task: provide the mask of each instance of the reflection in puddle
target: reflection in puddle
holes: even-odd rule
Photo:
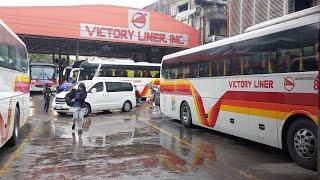
[[[85,133],[86,137],[89,141],[91,146],[100,146],[113,145],[117,145],[132,144],[135,130],[135,120],[130,120],[126,119],[124,120],[114,120],[105,122],[97,123],[92,123],[89,127],[88,131],[86,132]]]

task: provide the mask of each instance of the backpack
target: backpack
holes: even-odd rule
[[[66,94],[65,98],[64,98],[67,105],[71,107],[73,106],[74,102],[74,98],[71,97],[73,92],[71,91],[70,93]]]

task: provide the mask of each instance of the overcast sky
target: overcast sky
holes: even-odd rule
[[[51,6],[70,5],[74,5],[95,4],[106,4],[122,6],[138,8],[142,8],[151,4],[152,3],[158,1],[156,0],[0,0],[0,6]]]

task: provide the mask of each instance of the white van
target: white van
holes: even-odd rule
[[[73,112],[73,108],[66,104],[65,99],[66,94],[70,92],[74,88],[76,89],[81,82],[85,84],[87,92],[85,115],[87,117],[90,113],[98,111],[115,110],[121,110],[125,112],[129,111],[136,106],[136,100],[135,89],[131,82],[109,81],[99,81],[89,80],[87,81],[81,81],[75,84],[68,89],[56,95],[52,103],[52,108],[60,115]]]

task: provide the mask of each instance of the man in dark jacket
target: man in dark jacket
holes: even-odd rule
[[[82,133],[83,124],[84,110],[86,107],[85,102],[86,96],[87,98],[86,88],[84,83],[80,83],[77,90],[74,89],[69,93],[67,95],[69,99],[74,99],[73,107],[74,111],[73,116],[73,121],[72,130],[74,130],[76,121],[78,122],[78,133]]]
[[[45,89],[44,87],[42,94],[43,92],[45,104],[44,105],[44,111],[47,112],[48,112],[50,102],[51,90],[48,84],[46,84]]]

